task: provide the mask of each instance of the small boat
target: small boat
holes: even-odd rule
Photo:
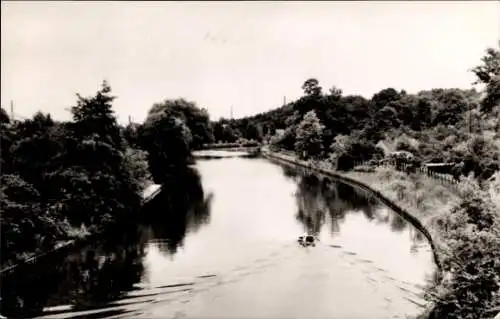
[[[317,238],[309,234],[305,233],[298,237],[298,241],[301,245],[306,246],[313,245],[314,247],[316,239]]]

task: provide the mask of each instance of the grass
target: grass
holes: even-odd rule
[[[422,224],[429,230],[434,237],[439,237],[437,224],[444,215],[450,212],[451,208],[459,202],[460,198],[455,194],[453,190],[444,186],[439,182],[435,180],[419,174],[406,174],[389,167],[378,167],[371,173],[355,171],[347,172],[342,174],[362,182],[375,189],[419,219]]]

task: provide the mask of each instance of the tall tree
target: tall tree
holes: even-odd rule
[[[393,88],[386,88],[373,95],[372,99],[371,99],[375,106],[377,110],[381,109],[388,105],[391,102],[399,100],[402,96]]]
[[[482,64],[471,70],[477,76],[477,81],[473,84],[477,84],[481,83],[485,85],[485,96],[481,104],[481,108],[483,112],[490,112],[494,108],[500,106],[500,42],[499,40],[497,49],[492,48],[488,48],[485,55],[482,59]]]
[[[66,150],[64,158],[64,165],[50,176],[50,182],[59,185],[59,196],[56,200],[58,208],[64,216],[68,216],[72,223],[78,225],[82,223],[101,229],[109,224],[134,216],[140,204],[140,186],[128,169],[124,153],[126,143],[122,136],[112,109],[112,102],[115,98],[110,95],[111,89],[105,80],[101,89],[93,97],[83,97],[79,95],[77,105],[72,108],[73,121],[69,127],[72,136],[66,143]]]
[[[324,126],[320,122],[314,111],[309,111],[305,116],[303,120],[299,125],[297,129],[297,136],[295,144],[295,149],[301,158],[307,159],[312,157],[316,158],[320,156],[323,150],[323,142],[322,142]]]
[[[319,82],[318,80],[314,78],[309,78],[311,79],[306,80],[303,85],[302,88],[304,90],[304,94],[307,96],[317,96],[321,95],[322,91],[322,89],[320,85],[319,87]]]
[[[73,119],[73,130],[76,138],[81,139],[90,138],[96,134],[102,142],[108,143],[117,149],[124,150],[124,145],[119,126],[117,124],[116,118],[112,109],[112,102],[117,97],[111,96],[111,88],[107,81],[103,81],[101,89],[97,92],[95,96],[89,97],[83,97],[77,93],[78,100],[77,105],[71,108]]]
[[[185,123],[184,118],[180,116],[178,112],[167,107],[167,109],[161,105],[154,105],[150,111],[140,131],[141,144],[148,153],[148,160],[152,175],[154,179],[157,183],[161,183],[166,177],[171,168],[177,166],[185,166],[189,162],[191,155],[191,146],[192,138],[191,131]]]
[[[206,143],[212,143],[214,139],[212,127],[210,123],[209,116],[207,110],[199,108],[196,103],[187,101],[183,99],[177,99],[173,100],[164,100],[163,102],[155,104],[151,109],[151,113],[167,112],[171,115],[181,119],[191,132],[192,138],[190,142],[190,148],[197,149],[201,147]]]
[[[12,144],[9,151],[12,158],[13,169],[27,182],[31,184],[45,197],[48,190],[45,183],[46,175],[56,167],[54,159],[64,151],[63,138],[56,134],[59,124],[55,123],[48,114],[46,115],[39,112],[34,115],[32,119],[28,119],[16,125],[17,133],[17,138]]]
[[[251,140],[261,141],[262,139],[262,135],[263,135],[261,127],[252,121],[248,123],[245,132],[245,138]]]

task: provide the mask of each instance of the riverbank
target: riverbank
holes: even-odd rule
[[[451,211],[451,209],[459,203],[460,199],[453,190],[449,189],[435,181],[420,175],[409,175],[388,167],[378,167],[372,172],[363,172],[353,171],[340,173],[341,175],[349,177],[359,181],[367,185],[371,188],[379,192],[400,207],[419,220],[430,233],[437,247],[442,246],[442,237],[439,230],[439,224],[441,219]]]
[[[13,263],[4,265],[0,271],[1,276],[7,275],[15,270],[20,266],[26,264],[30,264],[36,262],[40,258],[52,253],[59,252],[65,249],[74,248],[78,245],[82,245],[100,235],[98,234],[91,234],[88,230],[81,228],[72,228],[65,231],[70,239],[57,241],[53,248],[47,251],[26,255],[23,260]],[[155,184],[149,181],[145,185],[145,187],[141,195],[143,204],[147,203],[161,191],[161,185]]]

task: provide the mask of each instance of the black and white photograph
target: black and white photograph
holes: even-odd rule
[[[13,1],[1,1],[0,216],[0,319],[135,319],[500,319],[500,1]]]

